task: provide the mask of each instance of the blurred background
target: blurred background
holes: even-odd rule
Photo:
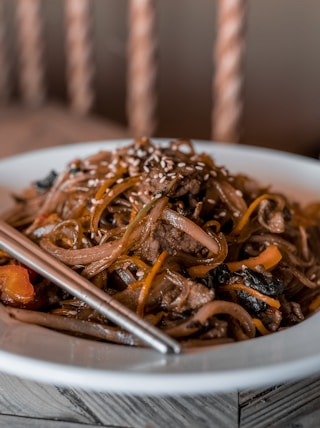
[[[318,157],[320,146],[320,51],[319,47],[320,29],[319,23],[320,2],[316,0],[305,2],[298,0],[253,0],[247,2],[246,35],[246,51],[244,69],[244,106],[240,142],[248,144],[276,148]],[[162,137],[181,137],[197,139],[211,139],[212,92],[213,65],[213,48],[217,27],[216,22],[217,0],[202,0],[198,2],[191,0],[158,0],[156,4],[156,28],[158,41],[157,110],[157,125],[153,136]],[[92,25],[91,32],[93,47],[92,59],[96,68],[93,84],[95,96],[91,111],[94,116],[102,120],[107,119],[126,127],[127,123],[126,107],[127,39],[128,0],[91,0]],[[45,54],[45,76],[48,99],[62,103],[67,103],[67,90],[65,80],[66,55],[64,48],[64,0],[42,0],[43,28],[43,43]],[[9,57],[11,64],[11,92],[14,99],[18,99],[19,91],[16,74],[17,64],[17,45],[13,10],[15,1],[1,0],[4,4],[5,26],[10,46]]]

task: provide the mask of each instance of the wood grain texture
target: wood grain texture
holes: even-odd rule
[[[64,427],[64,425],[47,425],[47,421],[56,421],[73,424],[78,424],[86,426],[108,426],[142,428],[162,428],[166,427],[183,428],[234,428],[238,426],[238,393],[197,396],[188,396],[166,397],[121,395],[92,392],[69,388],[56,387],[26,380],[0,373],[0,426],[20,427],[59,426]],[[34,425],[23,424],[25,418],[34,421]],[[41,425],[42,421],[46,421],[46,424]],[[5,424],[10,420],[10,425]]]
[[[129,428],[127,427],[120,427],[101,425],[96,425],[77,423],[51,420],[43,419],[38,419],[23,417],[16,416],[0,415],[0,428],[54,428],[116,428]]]
[[[92,393],[83,391],[76,391],[77,395],[91,412],[96,415],[103,424],[126,425],[139,428],[139,427],[162,428],[166,427],[183,428],[232,428],[238,426],[238,393],[197,396],[161,397],[138,397],[130,395],[121,395]]]
[[[320,427],[320,377],[312,377],[293,383],[289,383],[266,389],[259,389],[252,391],[247,390],[240,393],[239,398],[240,428],[265,428],[269,427],[286,428],[299,428]]]
[[[74,422],[79,422],[89,424],[95,424],[101,422],[92,415],[82,406],[76,403],[76,401],[72,402],[66,397],[55,387],[21,379],[17,377],[0,373],[0,414],[30,417],[39,419],[40,418],[51,420],[60,420]]]

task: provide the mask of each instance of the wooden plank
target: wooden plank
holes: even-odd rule
[[[0,415],[0,428],[9,428],[7,427],[16,428],[70,428],[128,428],[126,427],[120,427],[101,425],[91,425],[79,423],[76,423],[68,421],[40,419],[29,418],[16,416]]]
[[[189,428],[233,428],[238,426],[238,393],[196,396],[178,396],[168,397],[121,395],[93,392],[69,388],[56,387],[26,380],[0,373],[0,415],[11,417],[15,416],[17,424],[25,418],[30,418],[38,422],[33,425],[20,425],[25,427],[32,426],[44,426],[38,421],[67,421],[88,426],[144,427],[161,428],[166,427]],[[21,426],[4,423],[2,426]],[[0,417],[0,428],[2,422]]]
[[[294,428],[317,428],[319,427],[320,415],[320,409],[318,410],[314,410],[310,413],[305,414],[306,410],[304,406],[301,410],[300,408],[301,414],[295,416],[295,417],[292,421],[291,427]],[[283,424],[282,424],[280,428],[288,428],[288,424],[287,423]]]
[[[184,428],[225,428],[229,428],[238,427],[238,393],[196,396],[173,396],[165,397],[147,396],[139,397],[128,395],[93,394],[85,391],[73,391],[84,402],[86,407],[91,409],[91,413],[96,415],[103,424],[126,425],[137,427],[144,427],[161,428],[165,427]],[[68,396],[70,390],[63,395]]]
[[[100,420],[90,413],[86,411],[85,406],[83,406],[75,400],[73,402],[62,394],[56,387],[26,380],[0,373],[0,414],[20,416],[58,420],[63,420],[89,424],[93,424],[100,423]]]
[[[312,425],[312,421],[316,421],[320,414],[319,410],[320,406],[320,377],[311,377],[294,383],[290,383],[267,389],[249,390],[241,392],[239,396],[239,416],[241,428],[271,427],[276,426],[277,428],[293,426],[306,427],[319,426],[319,418],[317,425]],[[298,423],[299,417],[302,424]]]

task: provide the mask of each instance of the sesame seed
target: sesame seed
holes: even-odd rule
[[[164,170],[166,167],[166,162],[162,159],[160,163],[161,166]]]
[[[78,188],[77,186],[77,191],[87,192],[90,190],[87,188],[79,186]]]
[[[196,169],[200,171],[204,170],[203,169],[203,166],[197,165],[196,164],[195,169]]]
[[[159,182],[162,184],[166,179],[166,177],[164,176],[162,176]]]
[[[87,181],[89,187],[95,187],[99,184],[99,180],[97,179],[89,179],[88,182]]]
[[[138,157],[142,158],[146,156],[147,154],[147,152],[143,150],[139,149],[137,153]]]
[[[216,201],[213,199],[209,199],[206,201],[210,204],[215,204]]]
[[[150,171],[150,169],[145,165],[144,164],[143,168],[145,172],[149,173]]]
[[[209,174],[206,174],[204,177],[204,181],[207,181],[209,178]]]
[[[227,176],[227,172],[225,168],[221,168],[221,173],[225,176]]]
[[[91,201],[92,205],[101,205],[103,203],[103,199],[98,199],[92,198]]]
[[[180,162],[176,165],[180,168],[181,168],[186,166],[186,163],[184,162]]]

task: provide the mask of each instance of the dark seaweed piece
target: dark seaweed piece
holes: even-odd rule
[[[283,285],[282,281],[278,278],[276,278],[269,273],[267,274],[249,269],[250,268],[244,268],[243,270],[234,272],[234,274],[243,278],[243,283],[248,286],[268,296],[273,297],[278,297],[283,291]]]
[[[58,175],[53,169],[45,178],[35,181],[33,184],[37,190],[37,191],[42,192],[43,192],[51,188],[55,181]]]
[[[244,291],[239,291],[238,294],[239,302],[249,313],[257,315],[261,312],[266,310],[267,306],[268,305],[264,302],[249,294]]]
[[[231,272],[226,264],[220,264],[220,265],[213,269],[208,272],[201,282],[208,288],[210,289],[219,287],[219,286],[224,284],[232,277],[232,273]]]

